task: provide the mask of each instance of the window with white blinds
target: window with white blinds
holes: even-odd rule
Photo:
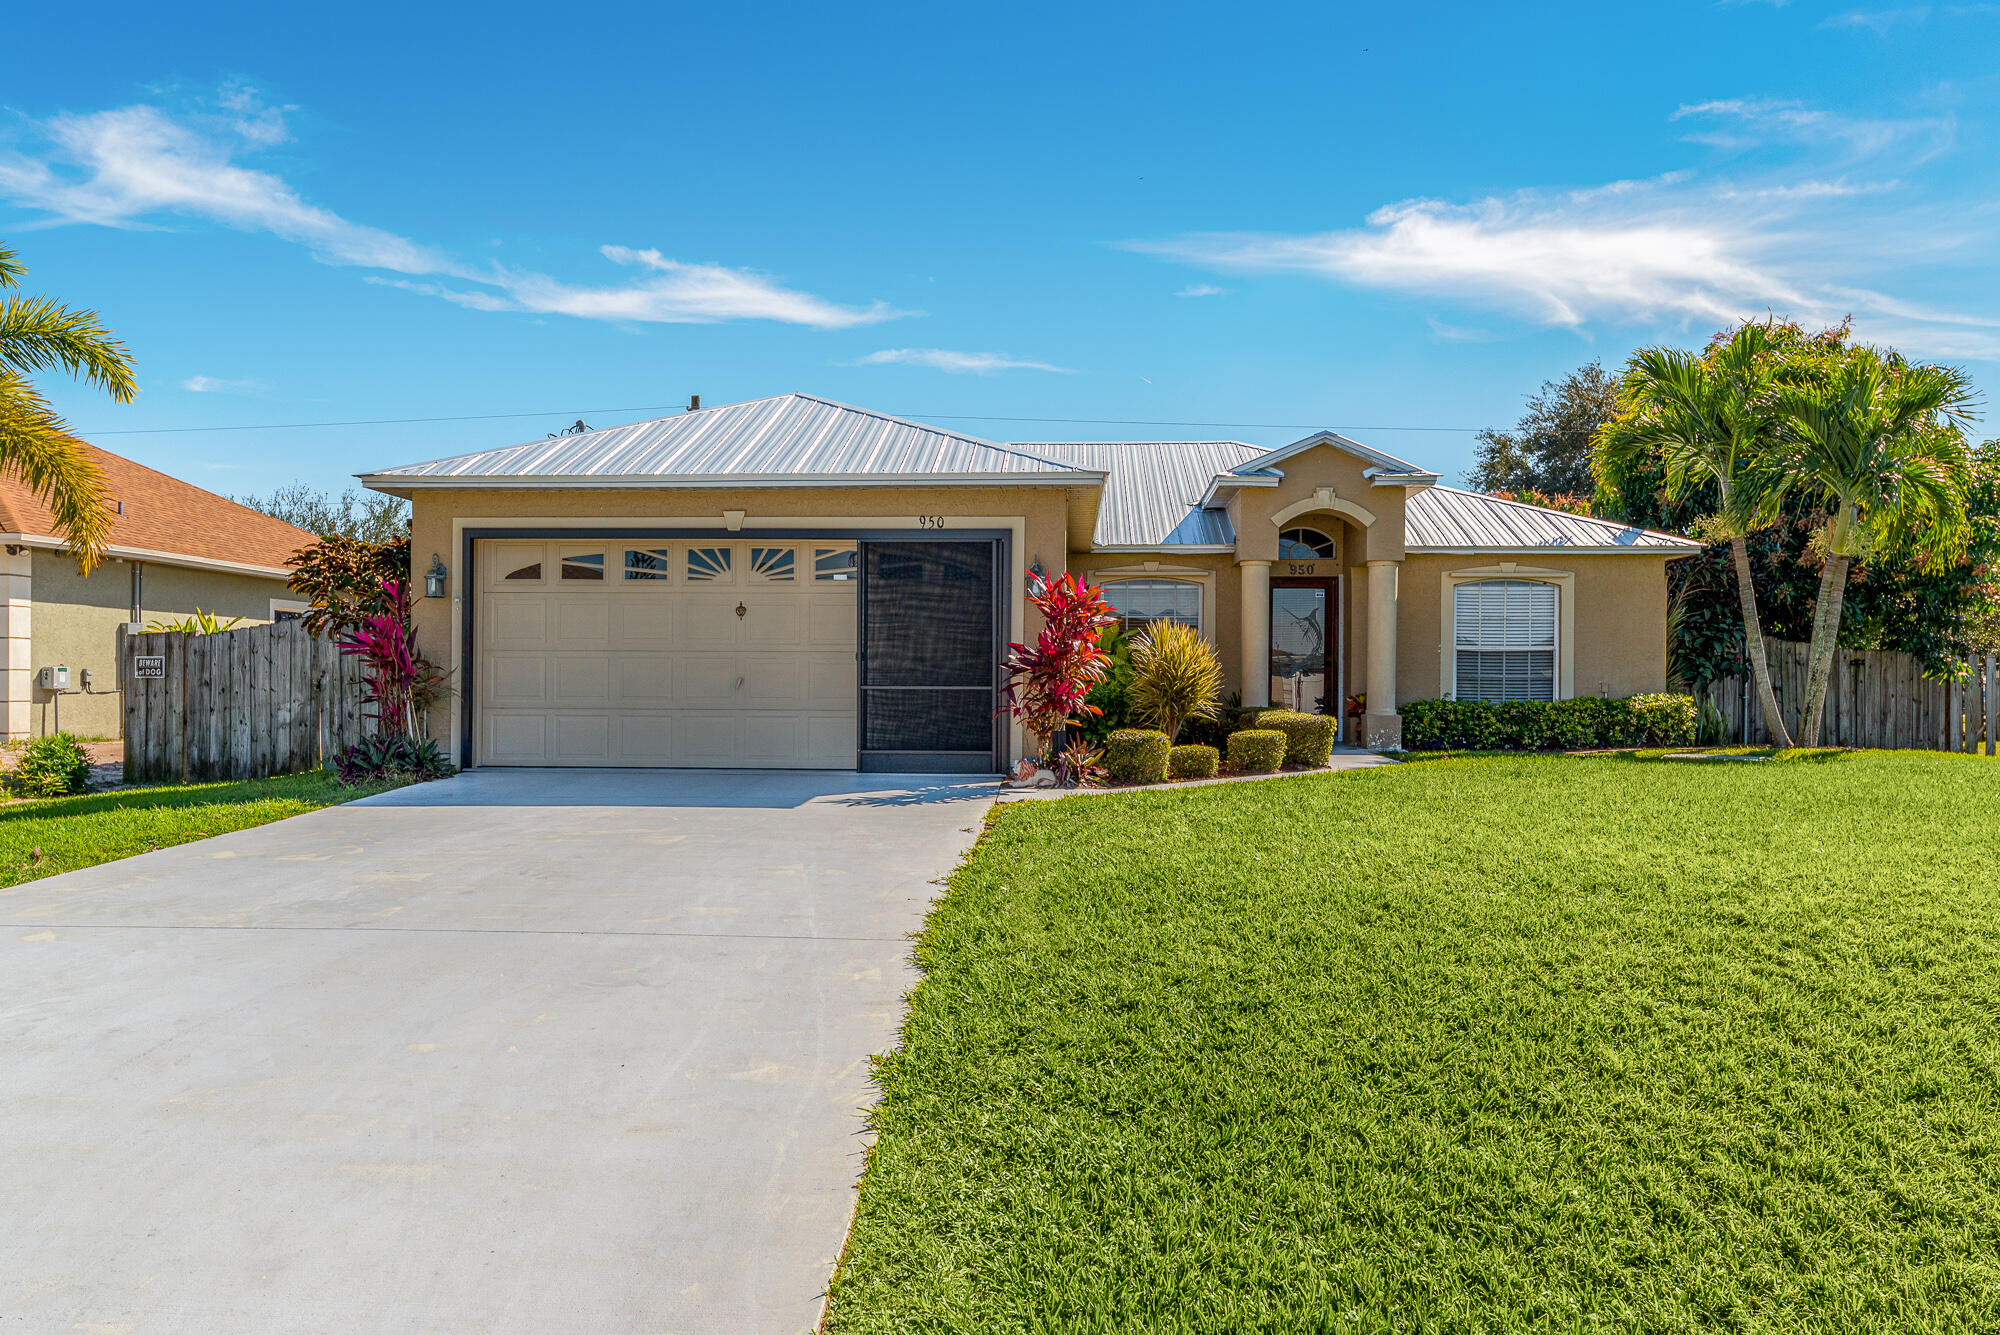
[[[1200,629],[1201,586],[1191,582],[1162,579],[1107,580],[1102,586],[1102,594],[1119,618],[1122,628],[1128,631],[1136,631],[1156,620],[1168,620]]]
[[[1455,698],[1462,700],[1516,700],[1549,701],[1555,699],[1558,590],[1553,584],[1501,579],[1459,584],[1454,589]]]

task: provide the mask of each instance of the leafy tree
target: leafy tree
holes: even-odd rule
[[[1664,468],[1664,493],[1675,500],[1697,489],[1712,490],[1717,504],[1701,525],[1712,539],[1728,544],[1734,564],[1744,644],[1768,729],[1782,747],[1792,744],[1773,689],[1762,634],[1748,544],[1750,532],[1776,519],[1783,477],[1767,463],[1780,420],[1769,405],[1770,343],[1765,326],[1746,323],[1725,343],[1699,355],[1672,348],[1644,348],[1632,355],[1624,376],[1620,413],[1600,431],[1598,449],[1605,460],[1621,466],[1639,458],[1657,459]],[[1677,598],[1675,616],[1684,623],[1689,609]]]
[[[1821,501],[1828,512],[1818,536],[1824,563],[1812,634],[1802,735],[1804,745],[1817,746],[1851,562],[1877,550],[1891,557],[1913,556],[1919,564],[1955,562],[1965,557],[1973,535],[1967,512],[1972,462],[1962,429],[1970,417],[1971,383],[1953,367],[1908,363],[1897,354],[1853,348],[1830,377],[1781,386],[1775,400],[1789,431],[1785,478]]]
[[[115,402],[130,402],[138,391],[131,356],[93,311],[74,311],[45,296],[18,295],[19,281],[26,271],[13,249],[0,245],[0,312],[0,469],[19,478],[48,506],[56,528],[86,574],[102,559],[115,516],[104,498],[104,480],[96,464],[29,379],[33,373],[57,369],[109,395]]]
[[[1850,566],[1839,640],[1840,647],[1894,650],[1916,655],[1930,672],[1948,672],[1981,642],[1980,617],[1997,602],[1993,581],[2000,568],[2000,443],[1974,452],[1968,510],[1973,535],[1965,556],[1956,562],[1911,561],[1885,551],[1862,557]],[[1764,635],[1795,642],[1809,642],[1824,561],[1815,544],[1829,514],[1824,502],[1806,489],[1791,488],[1773,524],[1752,531],[1747,540]],[[1727,675],[1749,675],[1730,544],[1718,542],[1704,551],[1668,564],[1670,592],[1681,609],[1673,657],[1696,689]],[[1665,464],[1656,452],[1613,457],[1600,450],[1594,465],[1598,474],[1597,513],[1636,525],[1681,534],[1696,534],[1703,516],[1716,513],[1720,495],[1712,482],[1700,483],[1679,494],[1668,494]],[[1846,325],[1811,332],[1791,321],[1765,321],[1774,373],[1794,382],[1827,376],[1852,350]],[[1726,330],[1709,343],[1710,352],[1734,336]]]
[[[337,536],[374,544],[390,543],[409,536],[410,516],[409,506],[403,499],[379,493],[350,491],[338,495],[297,483],[277,489],[267,496],[248,495],[232,497],[238,503],[280,519],[324,538]]]
[[[410,579],[410,550],[408,537],[393,542],[376,544],[334,534],[301,550],[294,558],[289,588],[307,599],[311,607],[305,618],[308,632],[316,636],[327,632],[348,633],[373,618],[392,612],[385,589],[406,589]]]
[[[1596,431],[1617,414],[1619,384],[1596,360],[1558,380],[1546,381],[1528,401],[1526,411],[1512,432],[1487,428],[1478,434],[1477,459],[1467,476],[1472,489],[1489,492],[1540,493],[1550,497],[1589,496],[1593,491],[1592,444]]]

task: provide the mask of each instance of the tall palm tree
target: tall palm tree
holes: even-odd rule
[[[1770,336],[1762,325],[1746,324],[1726,343],[1706,357],[1674,348],[1646,348],[1632,354],[1621,383],[1623,418],[1600,434],[1601,448],[1614,456],[1634,457],[1656,451],[1664,463],[1668,496],[1677,500],[1706,482],[1715,485],[1719,499],[1717,513],[1706,523],[1709,538],[1729,542],[1736,574],[1747,657],[1769,733],[1781,747],[1792,743],[1773,691],[1749,558],[1747,535],[1776,518],[1782,479],[1767,466],[1778,425],[1768,406],[1769,375],[1765,365]]]
[[[1804,746],[1818,745],[1840,625],[1848,571],[1854,558],[1873,552],[1913,552],[1927,560],[1952,561],[1963,554],[1971,535],[1967,504],[1971,482],[1969,451],[1962,427],[1972,418],[1970,381],[1956,368],[1905,362],[1900,356],[1864,347],[1850,351],[1829,376],[1815,382],[1781,385],[1774,398],[1789,435],[1787,480],[1816,494],[1831,511],[1819,540],[1825,559],[1809,651],[1806,711],[1801,732]]]
[[[0,244],[0,470],[18,476],[49,507],[58,535],[67,543],[85,574],[102,558],[114,518],[103,494],[103,477],[92,459],[28,378],[37,371],[60,370],[103,391],[119,402],[130,402],[137,390],[130,352],[110,334],[94,311],[73,311],[47,297],[18,294],[19,280],[26,271],[12,249]]]

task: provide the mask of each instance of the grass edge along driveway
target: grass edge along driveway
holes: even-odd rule
[[[263,824],[388,790],[393,784],[349,786],[325,770],[253,780],[142,787],[0,805],[0,886],[7,886]]]
[[[1663,763],[1624,757],[1441,760],[1343,775],[1004,806],[927,921],[903,1044],[878,1064],[883,1098],[853,1231],[830,1294],[829,1331],[1198,1330],[1962,1330],[2000,1326],[2000,770],[1949,754],[1857,752],[1753,764]]]

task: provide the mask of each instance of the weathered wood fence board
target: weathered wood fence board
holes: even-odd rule
[[[1920,659],[1899,652],[1839,649],[1835,654],[1820,742],[1824,745],[1881,748],[1995,752],[2000,746],[2000,655],[1975,655],[1956,678],[1926,679]],[[1748,677],[1726,677],[1710,684],[1705,694],[1723,716],[1729,740],[1759,745],[1771,741],[1755,686]],[[1790,641],[1766,640],[1767,657],[1780,712],[1795,740],[1802,726],[1810,645]]]
[[[328,758],[375,729],[366,716],[358,663],[340,653],[330,636],[308,636],[302,622],[294,620],[200,636],[166,632],[133,635],[125,638],[124,697],[125,777],[139,783],[250,778],[317,768]],[[160,658],[162,675],[139,677],[136,659]]]

